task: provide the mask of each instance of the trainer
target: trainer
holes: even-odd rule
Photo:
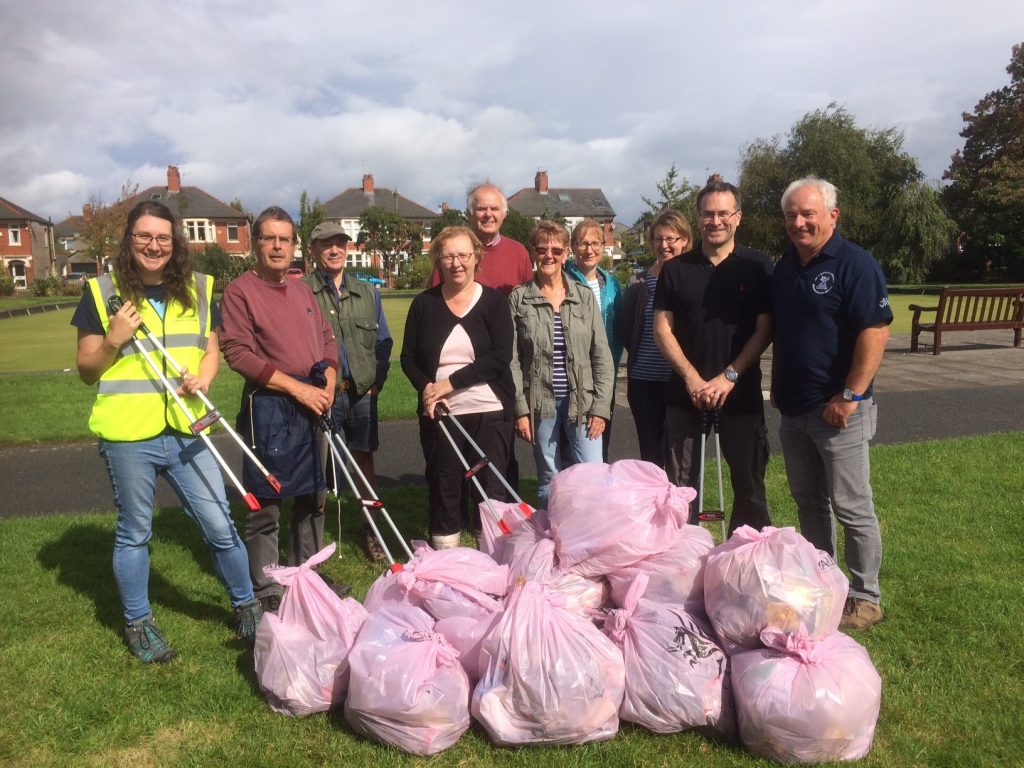
[[[772,400],[782,413],[780,436],[790,491],[797,505],[801,532],[811,543],[835,557],[837,540],[833,514],[845,530],[845,561],[852,581],[840,626],[863,630],[881,620],[879,573],[882,556],[882,541],[870,483],[869,443],[876,431],[877,408],[872,396],[872,382],[882,360],[893,316],[888,300],[885,277],[877,261],[863,249],[843,238],[836,230],[839,214],[835,186],[821,179],[805,178],[792,182],[781,197],[786,229],[792,243],[776,266],[772,278],[775,334],[772,379]]]

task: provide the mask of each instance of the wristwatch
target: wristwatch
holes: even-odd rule
[[[738,380],[739,374],[731,365],[726,367],[723,374],[728,382],[735,384]]]
[[[853,393],[851,389],[845,388],[842,393],[842,397],[844,401],[849,402],[859,402],[865,399],[863,394],[857,394]]]

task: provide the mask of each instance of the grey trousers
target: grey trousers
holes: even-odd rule
[[[835,557],[837,541],[835,519],[844,528],[845,562],[851,578],[850,596],[880,602],[879,572],[882,558],[882,544],[879,523],[875,512],[870,480],[869,443],[874,436],[877,422],[877,406],[871,398],[860,403],[843,430],[824,422],[818,409],[800,416],[781,418],[780,437],[790,491],[796,503],[801,532],[813,545]]]
[[[771,524],[770,512],[765,491],[765,474],[769,456],[767,432],[763,414],[736,414],[720,413],[718,428],[723,457],[729,466],[733,500],[728,529],[729,536],[739,527],[746,525],[759,529]],[[670,406],[665,410],[666,470],[673,484],[697,489],[701,481],[699,456],[701,435],[699,411]],[[714,461],[713,441],[708,441],[705,451],[705,464]],[[691,522],[696,523],[697,501],[691,502]],[[705,501],[709,498],[707,489],[704,490]]]
[[[246,521],[244,540],[249,560],[250,575],[256,597],[264,597],[273,594],[282,594],[283,588],[264,573],[264,566],[279,564],[279,543],[278,538],[282,499],[258,499],[262,509],[250,513]],[[290,540],[288,565],[295,566],[304,562],[324,547],[324,513],[317,503],[317,494],[296,496],[290,514]]]

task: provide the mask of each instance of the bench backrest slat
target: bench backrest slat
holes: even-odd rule
[[[1021,316],[1024,288],[980,289],[960,289],[944,288],[940,296],[937,318],[940,323],[951,325],[967,325],[1011,322]]]

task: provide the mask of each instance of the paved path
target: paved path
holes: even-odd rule
[[[926,353],[910,354],[908,336],[891,337],[876,384],[876,398],[879,404],[879,425],[875,443],[897,443],[1024,430],[1024,348],[1013,348],[1010,332],[950,333],[939,357]],[[111,492],[108,478],[93,442],[0,448],[0,517],[111,510]],[[380,486],[423,482],[423,463],[415,421],[400,421],[381,424],[381,450],[376,454]],[[624,381],[620,380],[617,395],[616,419],[612,433],[611,459],[627,458],[638,454],[635,430],[626,403]],[[240,466],[240,454],[232,443],[221,435],[216,442],[233,466]],[[532,474],[533,461],[526,445],[520,442],[517,449],[523,474]],[[778,413],[766,408],[773,453],[777,451]],[[168,487],[160,483],[156,504],[173,507],[178,502]],[[767,382],[770,359],[763,360]]]

